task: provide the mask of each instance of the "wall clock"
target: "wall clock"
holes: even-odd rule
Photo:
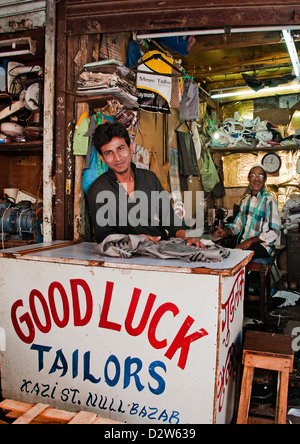
[[[281,159],[279,155],[275,153],[271,152],[265,155],[262,160],[262,164],[268,174],[274,174],[278,172],[281,167]]]

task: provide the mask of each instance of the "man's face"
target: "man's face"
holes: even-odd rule
[[[259,167],[255,167],[250,171],[249,178],[249,182],[251,190],[254,195],[258,194],[264,188],[266,180],[265,175],[265,173],[263,169]]]
[[[119,138],[115,137],[107,144],[102,146],[101,150],[102,154],[100,154],[101,158],[107,165],[111,169],[117,174],[121,175],[125,173],[129,170],[132,158],[132,143],[129,147],[123,138]]]

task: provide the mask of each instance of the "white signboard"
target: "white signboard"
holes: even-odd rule
[[[242,308],[243,270],[238,277],[225,278],[215,275],[205,275],[82,266],[1,258],[2,275],[0,293],[0,327],[4,328],[6,336],[6,350],[0,353],[2,372],[2,397],[32,403],[43,402],[62,409],[93,411],[101,416],[133,424],[193,424],[231,421],[232,410],[230,372],[235,371],[229,363],[235,356],[234,344],[241,331]],[[220,300],[219,287],[225,290]]]
[[[237,389],[238,385],[241,368],[242,344],[243,312],[245,277],[245,271],[243,268],[237,275],[231,278],[222,279],[220,327],[219,358],[219,366],[217,376],[216,418],[216,422],[222,424],[231,422],[234,414],[235,409],[238,404],[239,393]]]

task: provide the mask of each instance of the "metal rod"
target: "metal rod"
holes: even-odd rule
[[[300,25],[296,26],[295,25],[291,26],[278,26],[262,27],[240,28],[223,28],[219,29],[197,30],[179,31],[169,32],[165,32],[149,34],[141,34],[136,36],[137,39],[141,39],[169,37],[185,36],[206,35],[212,35],[223,34],[230,33],[228,34],[243,33],[259,32],[278,31],[288,30],[293,31],[300,30]]]

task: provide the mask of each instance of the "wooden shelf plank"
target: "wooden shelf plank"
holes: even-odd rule
[[[7,153],[20,152],[37,151],[41,151],[43,148],[43,140],[36,140],[38,141],[21,142],[17,143],[17,142],[4,143],[0,143],[0,152]]]
[[[300,145],[284,146],[279,145],[275,145],[271,147],[256,148],[248,147],[241,147],[243,148],[235,147],[208,147],[209,151],[222,153],[225,155],[231,153],[229,154],[240,153],[251,153],[266,152],[287,151],[300,150]]]

